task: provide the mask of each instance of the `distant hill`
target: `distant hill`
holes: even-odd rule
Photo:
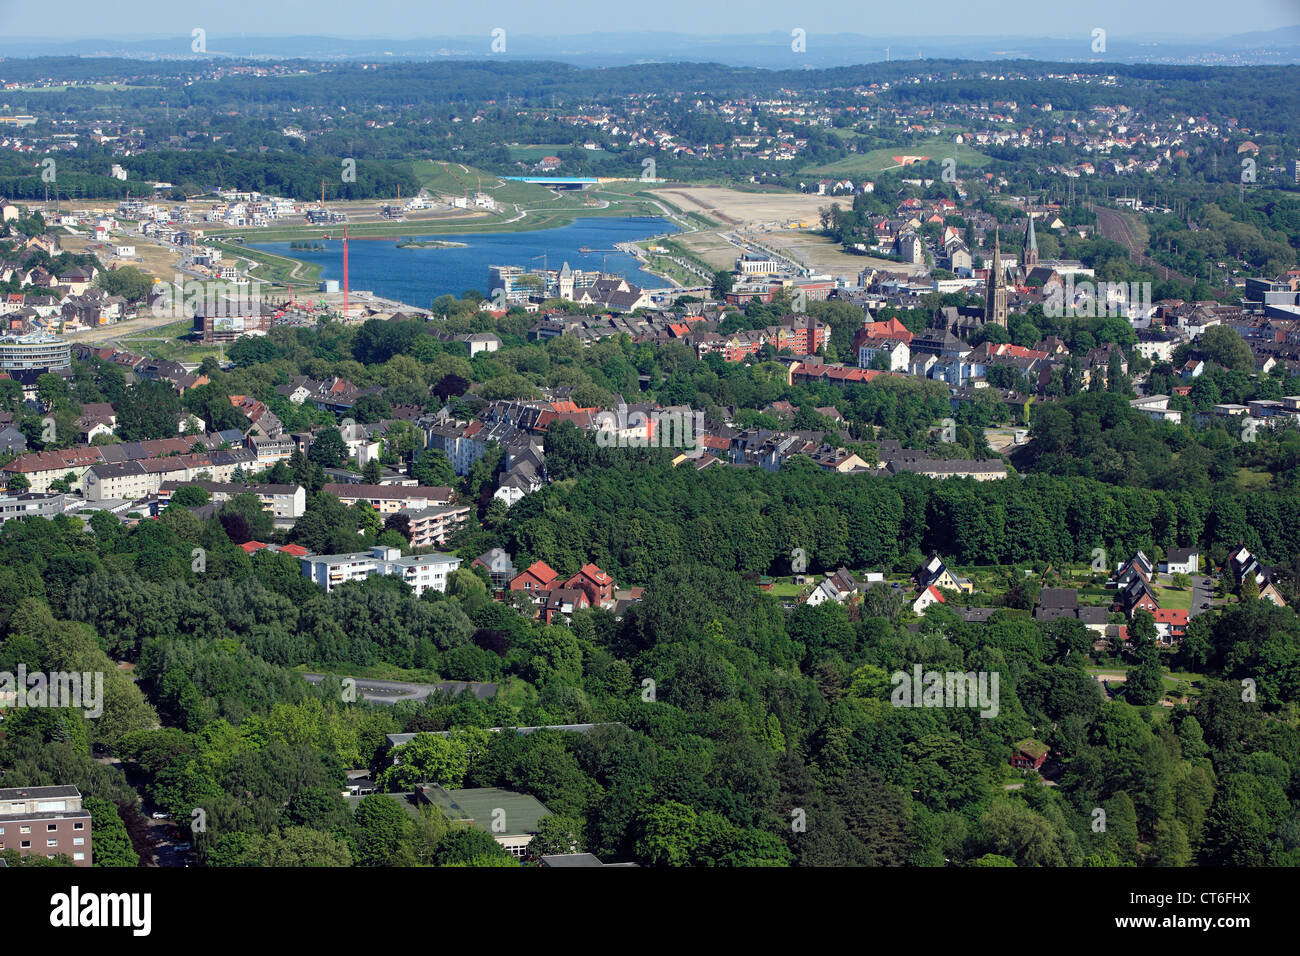
[[[885,36],[844,33],[816,36],[803,53],[793,53],[789,33],[704,36],[670,33],[601,33],[547,36],[512,33],[506,53],[496,55],[513,60],[546,59],[586,66],[627,65],[642,62],[708,62],[761,68],[826,67],[922,58],[1001,59],[1007,58],[1081,62],[1095,61],[1242,65],[1300,63],[1300,29],[1300,25],[1221,38],[1140,35],[1137,40],[1113,30],[1104,54],[1093,53],[1090,29],[1069,37],[983,36]],[[449,59],[486,56],[491,52],[489,36],[417,37],[239,36],[208,33],[206,56],[264,59]],[[0,37],[0,56],[17,58],[47,56],[115,56],[150,59],[195,59],[189,35],[64,39]]]

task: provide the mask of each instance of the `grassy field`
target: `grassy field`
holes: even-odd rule
[[[532,184],[508,181],[494,174],[453,162],[442,162],[430,160],[422,160],[413,163],[413,171],[424,189],[447,196],[462,196],[480,192],[489,193],[500,203],[544,204],[550,196],[549,190],[545,187]]]
[[[1266,491],[1272,481],[1272,476],[1265,471],[1246,468],[1238,468],[1236,478],[1238,486],[1244,490],[1259,491]]]
[[[1192,589],[1184,590],[1158,586],[1153,587],[1161,608],[1169,610],[1191,610],[1193,593]]]
[[[511,161],[537,162],[545,156],[557,155],[562,150],[572,149],[572,144],[528,144],[507,147]],[[605,149],[583,150],[593,154],[605,154]]]
[[[255,265],[248,270],[251,278],[283,287],[317,289],[320,282],[321,266],[262,250],[252,249],[236,243],[223,242],[213,244],[228,256],[254,261]]]
[[[678,215],[680,219],[701,230],[711,230],[719,228],[720,223],[697,211],[686,212],[677,204],[671,201],[666,192],[660,191],[655,193],[645,192],[639,192],[635,195],[647,198],[652,198],[670,211]]]
[[[805,586],[796,585],[787,581],[776,581],[769,593],[778,599],[784,601],[790,601],[798,597],[806,588]]]
[[[154,358],[183,363],[198,363],[208,356],[219,356],[220,345],[204,345],[187,339],[193,328],[193,323],[187,319],[176,322],[135,333],[127,332],[112,341],[129,351],[145,353]]]
[[[425,188],[451,197],[483,191],[493,196],[499,204],[498,210],[484,214],[480,211],[440,215],[436,218],[413,218],[398,223],[385,220],[348,222],[349,237],[366,238],[394,238],[465,233],[525,232],[564,227],[579,218],[614,216],[662,216],[664,211],[647,197],[635,195],[641,183],[609,183],[593,189],[559,194],[545,186],[505,181],[493,175],[454,163],[417,162],[415,166]],[[341,236],[342,225],[303,225],[255,229],[210,229],[207,234],[214,237],[239,235],[254,243],[319,238],[324,233]],[[586,205],[593,200],[599,205]]]
[[[1166,671],[1162,676],[1162,681],[1165,692],[1180,690],[1180,685],[1185,685],[1189,698],[1197,696],[1199,685],[1203,683],[1205,679],[1204,675],[1192,672],[1172,671]],[[1126,678],[1129,670],[1128,665],[1102,666],[1095,665],[1085,667],[1085,672],[1096,679],[1103,675],[1118,675]]]
[[[701,281],[700,277],[682,268],[662,254],[651,253],[647,252],[646,266],[655,273],[670,278],[681,285],[691,287],[698,285]],[[666,248],[661,240],[648,240],[636,244],[644,250],[651,246],[662,246]]]
[[[964,144],[954,144],[950,139],[936,138],[906,146],[889,147],[847,157],[830,164],[805,168],[802,173],[828,176],[873,174],[899,166],[894,156],[913,155],[929,156],[934,162],[940,163],[947,158],[956,158],[959,177],[963,168],[980,168],[992,161],[989,157]]]
[[[691,248],[680,240],[666,239],[656,240],[658,245],[668,249],[670,253],[706,269],[712,270],[716,267],[711,266]],[[688,283],[693,285],[700,281],[698,277],[692,276]]]

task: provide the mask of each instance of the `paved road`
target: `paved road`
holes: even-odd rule
[[[1204,612],[1202,604],[1209,604],[1213,607],[1217,606],[1217,600],[1215,594],[1215,584],[1214,579],[1197,575],[1193,577],[1194,584],[1191,608],[1189,618]]]
[[[498,686],[493,683],[485,683],[450,681],[428,684],[359,678],[356,681],[356,690],[363,699],[378,703],[394,703],[400,700],[421,701],[436,693],[450,692],[454,695],[468,691],[481,700],[495,695]],[[311,684],[320,684],[326,675],[308,673],[302,676]]]

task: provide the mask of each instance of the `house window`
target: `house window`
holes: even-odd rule
[[[58,847],[58,839],[47,839],[47,847]]]
[[[84,852],[79,852],[73,854],[74,861],[84,861],[85,857]]]
[[[57,823],[47,823],[47,832],[53,832],[57,830]]]
[[[27,849],[31,847],[31,840],[25,841],[20,841],[20,848]]]
[[[84,823],[76,822],[74,825],[74,830],[84,830]]]
[[[20,827],[20,834],[31,834],[31,829],[30,825],[24,825]]]
[[[73,846],[83,846],[85,841],[83,837],[77,837],[73,839]]]

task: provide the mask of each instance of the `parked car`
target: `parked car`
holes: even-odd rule
[[[164,820],[168,818],[168,814],[161,811],[152,813],[152,819],[159,820]]]
[[[1208,609],[1210,608],[1210,604],[1208,603],[1204,603],[1201,605],[1201,609]]]

